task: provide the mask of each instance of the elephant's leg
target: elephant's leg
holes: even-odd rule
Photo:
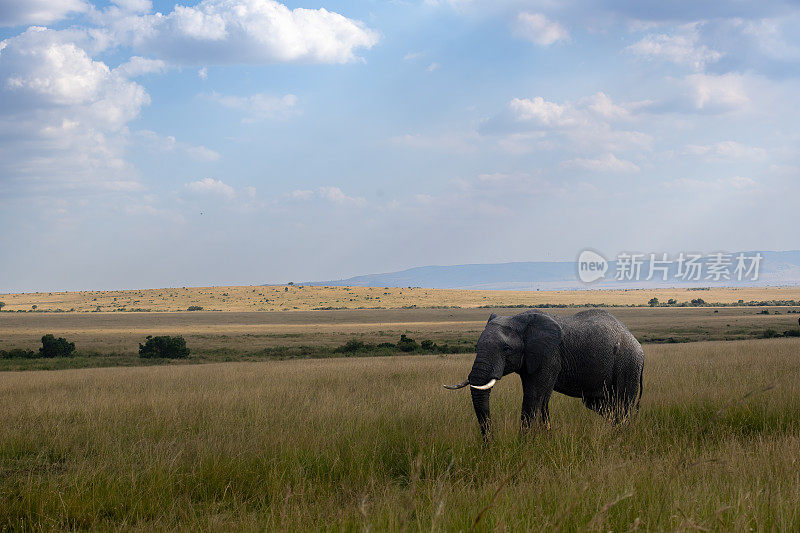
[[[549,406],[549,402],[551,394],[549,392],[543,399],[540,410],[541,416],[542,425],[548,430],[550,429]]]
[[[537,412],[541,407],[541,399],[535,390],[530,390],[524,387],[521,417],[521,422],[523,429],[526,429],[533,425],[536,419]]]
[[[552,392],[552,383],[548,380],[544,382],[537,376],[522,376],[523,394],[521,420],[523,428],[528,428],[537,422],[549,428],[549,419],[548,404],[549,398]]]

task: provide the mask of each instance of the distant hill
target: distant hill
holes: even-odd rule
[[[443,266],[422,266],[396,272],[363,275],[334,281],[303,282],[304,285],[328,286],[396,287],[420,287],[446,289],[542,290],[575,290],[596,288],[640,288],[706,286],[755,286],[800,285],[800,250],[790,251],[779,251],[743,252],[747,258],[759,253],[762,257],[758,281],[723,279],[717,282],[705,278],[711,260],[706,256],[700,261],[703,265],[703,277],[698,281],[682,281],[676,277],[677,264],[670,265],[667,271],[667,281],[662,281],[658,275],[649,281],[645,279],[650,268],[649,261],[644,261],[641,268],[643,273],[639,280],[621,281],[614,279],[618,266],[616,261],[609,261],[608,271],[604,279],[590,284],[583,283],[578,279],[578,262],[520,262],[489,264],[470,264]],[[732,273],[736,261],[729,269]],[[732,253],[734,258],[740,253]]]

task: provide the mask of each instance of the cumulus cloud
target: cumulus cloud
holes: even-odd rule
[[[182,153],[198,161],[205,162],[213,162],[218,161],[221,157],[219,153],[202,145],[195,145],[177,140],[174,136],[162,136],[153,131],[147,130],[141,130],[136,133],[136,140],[149,151],[157,153]]]
[[[574,102],[557,103],[540,97],[512,99],[502,112],[482,123],[478,131],[483,135],[497,137],[499,146],[510,153],[523,153],[536,149],[549,149],[562,148],[613,152],[632,148],[649,149],[653,139],[645,133],[618,128],[615,123],[623,120],[629,121],[635,118],[635,110],[640,104],[623,105],[614,103],[605,93],[599,93],[591,97]]]
[[[747,145],[734,141],[723,141],[707,145],[687,145],[684,151],[688,154],[707,157],[712,160],[729,160],[733,159],[752,160],[761,160],[765,159],[767,154],[765,149]]]
[[[686,65],[698,71],[704,70],[706,66],[719,60],[723,54],[700,43],[700,37],[695,23],[680,27],[674,34],[651,34],[625,49],[635,55],[649,59],[658,59],[672,62],[681,65]]]
[[[569,107],[545,100],[541,97],[535,97],[531,99],[519,98],[515,98],[511,100],[508,106],[517,121],[527,123],[536,128],[566,128],[576,126],[582,119],[576,111]]]
[[[721,75],[705,74],[698,74],[686,76],[685,83],[690,92],[690,97],[694,106],[698,110],[713,112],[721,112],[740,109],[748,105],[750,101],[745,86],[744,77],[737,73],[730,73]]]
[[[296,96],[292,94],[288,94],[281,97],[258,93],[253,95],[245,96],[224,95],[216,93],[212,93],[206,97],[216,103],[224,107],[241,111],[246,114],[242,121],[249,122],[259,119],[266,119],[286,116],[293,110],[298,100]]]
[[[378,42],[378,34],[361,23],[325,9],[292,9],[274,0],[204,0],[193,6],[178,5],[167,15],[153,14],[135,15],[117,8],[110,8],[98,15],[99,22],[106,27],[118,43],[128,45],[174,64],[264,64],[288,62],[325,63],[348,63],[356,60],[358,49],[369,49]]]
[[[153,73],[162,73],[167,70],[167,66],[164,61],[156,59],[149,59],[137,56],[133,56],[126,62],[114,69],[118,73],[124,76],[131,78]]]
[[[641,102],[625,105],[614,103],[610,97],[601,91],[581,100],[579,103],[593,113],[607,120],[623,119],[625,120],[633,118],[633,114],[636,109],[646,106],[648,102]]]
[[[90,7],[82,0],[0,0],[0,26],[12,26],[38,24],[49,24],[61,20],[74,13],[87,11]]]
[[[186,184],[186,188],[194,193],[221,197],[228,200],[235,198],[236,194],[234,188],[226,184],[220,180],[216,180],[212,178],[208,177],[203,179],[191,182]]]
[[[62,186],[75,187],[92,183],[99,188],[108,187],[108,182],[131,182],[136,174],[124,158],[127,135],[126,124],[138,116],[141,109],[149,103],[149,97],[144,88],[102,62],[93,60],[85,50],[73,43],[65,41],[61,33],[41,27],[31,27],[23,33],[0,43],[0,135],[5,139],[0,148],[0,176],[7,180],[35,183],[39,188],[61,181]]]
[[[322,199],[334,204],[345,205],[356,205],[360,206],[366,204],[366,199],[362,197],[355,197],[346,195],[339,187],[331,186],[322,186],[314,190],[293,190],[288,196],[293,199],[297,200],[306,201],[316,198]]]
[[[564,162],[563,166],[568,167],[580,168],[591,171],[598,172],[625,173],[634,173],[640,170],[639,166],[632,162],[627,160],[617,158],[614,154],[608,153],[596,159],[590,159],[576,158]]]
[[[569,34],[565,28],[558,23],[550,20],[544,15],[540,13],[536,13],[520,12],[516,18],[513,30],[516,36],[533,42],[541,46],[549,46],[557,42],[569,40]]]
[[[151,11],[153,7],[151,0],[111,0],[111,4],[117,6],[121,11],[129,13],[145,13]]]

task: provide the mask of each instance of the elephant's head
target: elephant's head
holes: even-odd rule
[[[451,389],[461,388],[469,385],[476,415],[484,436],[488,435],[490,420],[489,398],[492,386],[505,375],[515,372],[533,374],[546,358],[558,357],[562,336],[562,329],[550,316],[532,311],[510,317],[501,317],[492,313],[486,326],[478,340],[476,347],[477,355],[467,379],[458,385],[445,387]]]

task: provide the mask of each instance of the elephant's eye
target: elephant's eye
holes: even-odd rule
[[[503,347],[503,351],[506,352],[506,353],[511,351],[512,350],[510,346],[507,345]]]

